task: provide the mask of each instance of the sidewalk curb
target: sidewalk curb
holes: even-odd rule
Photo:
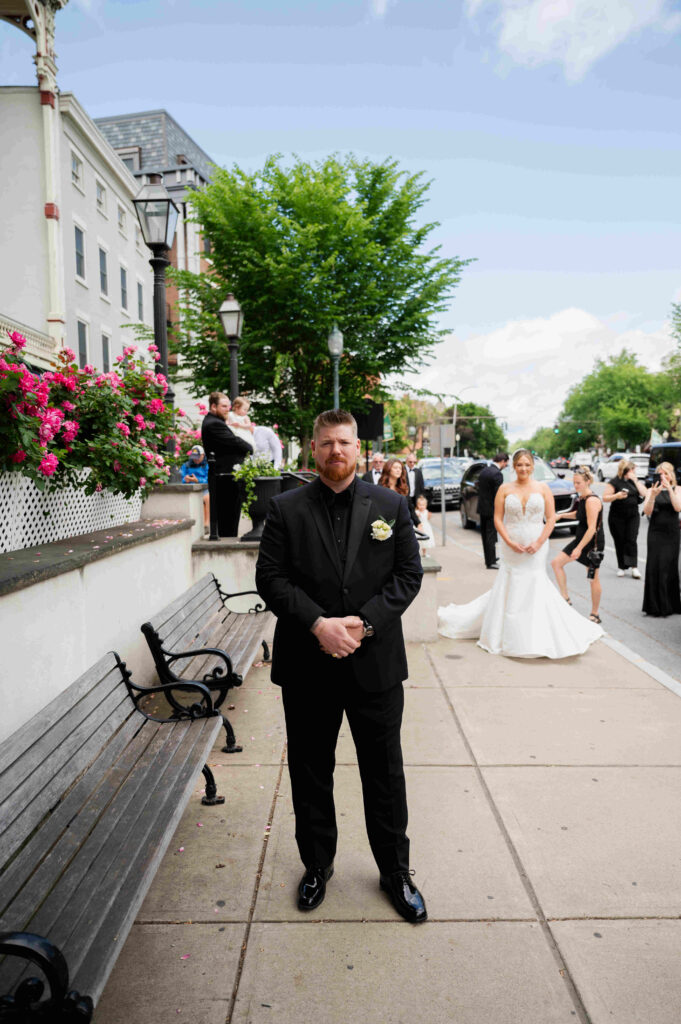
[[[606,635],[602,638],[602,642],[611,649],[664,686],[676,695],[681,697],[681,683],[651,663],[647,661],[624,644]]]

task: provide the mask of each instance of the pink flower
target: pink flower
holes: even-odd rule
[[[18,464],[24,461],[27,457],[27,453],[22,449],[18,449],[17,451],[10,456],[11,461]]]
[[[140,437],[139,440],[140,445],[144,447],[148,446],[147,445],[147,442],[145,438],[144,437]]]
[[[65,411],[70,412],[75,411],[75,406],[70,401],[66,400],[62,402],[62,407]]]
[[[204,415],[208,413],[208,408],[202,403],[197,403],[197,407],[200,412]]]
[[[137,345],[132,345],[127,347],[123,351],[123,355],[126,357],[131,357],[137,349]]]
[[[116,356],[114,361],[117,363],[121,363],[124,359],[124,357],[121,353],[121,355]]]
[[[147,483],[147,479],[143,476],[139,478],[139,483],[140,487],[144,487]]]
[[[70,362],[74,362],[76,357],[75,353],[71,348],[65,347],[62,351],[63,358]]]
[[[8,331],[9,336],[12,343],[12,348],[18,351],[25,347],[26,343],[26,338],[17,331],[11,332]]]
[[[54,454],[48,453],[43,457],[37,469],[47,477],[48,477],[54,474],[58,466],[58,459]]]
[[[130,429],[128,425],[121,421],[116,423],[116,426],[121,432],[125,437],[129,437],[130,433]]]
[[[186,414],[185,413],[182,409],[177,409],[177,415],[180,419],[181,418],[185,417]]]
[[[155,459],[156,465],[160,467],[164,466],[164,458],[160,454],[156,454]]]
[[[72,420],[65,420],[62,426],[62,437],[65,443],[69,443],[74,440],[79,428],[79,423]]]
[[[95,491],[97,493],[99,493],[103,490],[103,486],[101,482],[96,484]]]
[[[122,468],[121,464],[118,460],[114,460],[113,465],[113,469],[116,473],[120,472],[121,468]]]
[[[144,451],[142,454],[143,458],[150,463],[154,461],[154,457],[152,453],[149,451]]]
[[[158,346],[154,343],[150,343],[148,346],[148,351],[151,352],[158,351]]]
[[[156,362],[161,361],[161,356],[158,352],[153,354],[153,357]]]
[[[149,409],[152,414],[156,415],[165,412],[165,406],[162,400],[157,398],[152,398],[149,403]]]
[[[95,372],[95,367],[91,364],[86,364],[83,368],[83,372],[87,374],[91,374]]]
[[[144,430],[146,426],[145,420],[141,414],[137,414],[134,416],[134,420],[139,430]]]

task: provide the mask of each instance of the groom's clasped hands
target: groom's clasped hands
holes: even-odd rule
[[[322,651],[336,658],[345,657],[353,653],[360,647],[364,628],[363,620],[357,616],[320,618],[313,628],[313,632],[319,643]]]

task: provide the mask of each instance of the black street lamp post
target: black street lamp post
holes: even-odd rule
[[[238,364],[239,340],[241,336],[244,318],[242,308],[232,293],[229,293],[220,308],[219,313],[223,328],[228,339],[228,345],[230,357],[229,399],[232,403],[239,393],[238,380]]]
[[[167,402],[172,406],[174,398],[168,375],[168,355],[166,309],[166,268],[171,264],[166,255],[172,246],[179,214],[178,208],[166,190],[160,173],[151,173],[148,181],[133,200],[145,243],[153,254],[149,261],[154,273],[153,307],[154,311],[154,336],[161,358],[161,371],[168,382],[168,390],[165,397]]]
[[[327,340],[327,344],[333,365],[333,404],[334,409],[338,409],[340,405],[339,390],[339,366],[340,358],[343,352],[343,334],[334,323],[334,327]]]

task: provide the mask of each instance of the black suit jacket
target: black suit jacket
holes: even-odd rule
[[[363,474],[361,478],[362,481],[373,484],[374,483],[373,474],[373,470],[369,470]],[[378,483],[378,480],[375,482]],[[379,478],[380,480],[380,473]]]
[[[318,675],[320,688],[329,669],[329,655],[323,654],[310,628],[319,616],[333,617],[354,614],[370,621],[376,636],[364,639],[359,649],[342,662],[360,686],[370,691],[383,691],[407,678],[407,663],[400,617],[420,590],[423,572],[418,547],[405,498],[386,488],[378,488],[357,478],[348,533],[347,558],[343,569],[322,495],[322,485],[318,479],[304,487],[285,492],[272,500],[261,541],[256,571],[256,588],[277,617],[273,651],[272,681],[279,685],[295,685],[297,674]],[[380,518],[394,523],[392,536],[382,541],[372,539],[371,523]]]
[[[212,413],[207,413],[203,420],[201,429],[202,444],[207,457],[210,452],[214,452],[216,456],[216,472],[231,472],[234,465],[239,464],[245,456],[253,453],[253,448],[245,441],[237,436],[220,417]]]
[[[496,462],[483,468],[478,478],[478,512],[480,516],[493,517],[494,513],[494,503],[497,492],[503,481],[502,473]]]
[[[424,493],[425,488],[423,475],[421,470],[416,466],[414,470],[415,478],[415,489],[413,497],[414,502],[419,495]]]

